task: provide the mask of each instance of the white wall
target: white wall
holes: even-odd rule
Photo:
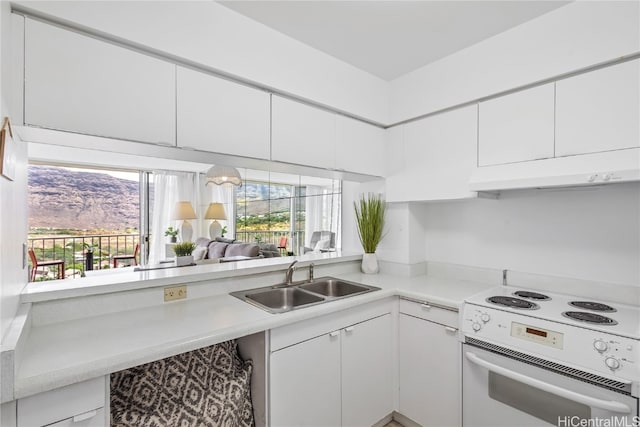
[[[385,221],[384,236],[376,252],[380,261],[386,261],[395,263],[410,264],[422,263],[425,259],[424,236],[421,220],[421,211],[419,206],[406,203],[395,203],[387,205]],[[358,235],[353,202],[359,200],[361,195],[371,193],[384,193],[384,181],[374,181],[366,183],[355,183],[344,181],[342,191],[342,249],[349,252],[364,253]]]
[[[443,262],[568,277],[640,286],[640,184],[634,183],[580,189],[548,190],[532,190],[503,193],[499,200],[481,199],[423,205],[419,214],[424,232],[426,260]]]
[[[16,142],[17,156],[18,161],[16,166],[15,181],[10,181],[0,176],[0,342],[14,317],[19,303],[19,295],[27,280],[27,269],[23,267],[22,244],[26,242],[28,217],[27,212],[27,148],[25,143]],[[5,52],[11,52],[11,34],[12,16],[10,12],[10,6],[8,2],[0,2],[0,48],[3,53],[0,57],[0,120],[6,116],[12,117],[9,110],[12,95],[10,82],[11,56]]]
[[[389,87],[387,82],[269,28],[212,1],[133,1],[129,2],[91,1],[36,1],[32,2],[15,2],[21,7],[30,9],[76,26],[83,27],[207,66],[223,72],[375,121],[388,123]]]
[[[489,95],[635,53],[640,52],[640,1],[576,1],[553,11],[405,75],[391,82],[391,122],[393,123]]]

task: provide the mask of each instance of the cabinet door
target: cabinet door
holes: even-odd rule
[[[385,133],[384,129],[343,116],[339,115],[336,118],[336,168],[351,172],[377,176],[384,176],[384,165]]]
[[[323,168],[335,168],[336,114],[328,112],[273,95],[272,100],[272,151],[271,160]]]
[[[478,162],[479,166],[493,165],[548,158],[554,157],[554,84],[552,83],[480,103],[479,108],[479,134],[478,147],[479,153]]]
[[[562,80],[556,83],[556,156],[563,156],[630,148],[640,146],[640,59]]]
[[[178,67],[177,72],[177,146],[194,148],[205,151],[229,154],[264,159],[270,159],[270,94],[196,71]]]
[[[342,426],[371,426],[393,411],[393,374],[394,370],[392,344],[392,323],[390,313],[380,317],[351,326],[342,330]]]
[[[396,172],[389,175],[386,180],[387,190],[387,200],[391,202],[406,201],[441,200],[474,197],[476,193],[469,192],[468,183],[471,173],[475,169],[477,160],[477,105],[464,108],[437,115],[404,125],[403,144],[394,143],[397,149],[404,150],[404,167]]]
[[[175,145],[175,65],[73,32],[39,22],[27,18],[25,40],[25,124],[59,130],[138,141]]]
[[[60,421],[62,424],[76,422],[78,426],[96,427],[106,425],[105,412],[103,408],[108,406],[109,396],[106,392],[108,385],[108,377],[100,377],[27,397],[18,400],[16,409],[17,415],[17,427],[33,427],[49,425]]]
[[[340,368],[340,336],[338,332],[322,336],[273,352],[270,359],[270,415],[272,427],[289,426],[339,426],[341,415]]]
[[[460,366],[461,362],[460,345],[456,337],[455,329],[400,313],[399,320],[399,412],[423,426],[461,426],[461,381]]]

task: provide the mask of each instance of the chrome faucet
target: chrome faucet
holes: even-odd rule
[[[287,285],[291,285],[292,283],[293,273],[295,270],[295,264],[299,261],[295,260],[297,261],[293,261],[289,266],[286,272],[285,280],[285,284]]]
[[[314,263],[310,263],[309,266],[309,277],[308,281],[311,282],[314,280]]]

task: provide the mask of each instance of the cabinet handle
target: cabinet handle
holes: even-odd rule
[[[94,410],[80,414],[74,416],[72,420],[75,423],[87,420],[97,415],[97,410]]]
[[[346,327],[345,330],[346,333],[350,333],[353,332],[354,328],[353,326],[348,326],[350,327]]]
[[[422,305],[421,303],[421,308],[424,310],[430,310],[432,308],[429,304],[423,303]]]
[[[457,331],[457,329],[452,327],[446,326],[444,328],[447,332],[452,333],[458,332]]]
[[[332,331],[334,332],[330,332],[329,335],[331,337],[336,337],[340,335],[340,331]]]

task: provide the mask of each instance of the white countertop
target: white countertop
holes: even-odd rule
[[[426,276],[404,277],[383,274],[373,275],[351,273],[338,276],[344,279],[380,287],[379,291],[279,314],[271,314],[227,294],[210,297],[190,299],[76,320],[33,326],[22,350],[14,385],[15,399],[99,376],[173,355],[306,319],[328,314],[362,304],[394,296],[426,301],[456,310],[466,297],[493,285],[483,283]]]
[[[21,302],[25,303],[101,294],[160,286],[176,284],[178,280],[185,283],[226,278],[238,275],[257,274],[280,270],[295,260],[301,262],[312,262],[317,265],[334,262],[338,260],[343,261],[358,260],[362,258],[362,254],[351,254],[338,251],[329,253],[318,253],[310,252],[302,256],[290,257],[276,257],[234,262],[210,264],[140,271],[135,271],[131,269],[105,270],[110,274],[97,274],[82,278],[70,280],[59,280],[28,283],[21,295]]]

